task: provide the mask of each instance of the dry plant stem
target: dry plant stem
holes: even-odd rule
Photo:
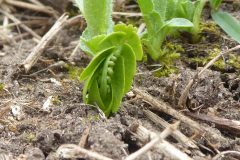
[[[139,157],[143,154],[150,150],[152,148],[159,142],[162,143],[159,141],[161,141],[171,134],[174,130],[176,130],[179,125],[179,123],[177,123],[175,124],[171,126],[171,125],[167,128],[158,136],[157,136],[154,138],[148,143],[143,147],[137,151],[133,153],[127,157],[126,158],[125,160],[133,160]]]
[[[29,0],[29,2],[33,2],[31,3],[41,6],[45,6],[37,0]]]
[[[189,112],[186,112],[187,115],[199,120],[203,120],[203,121],[212,123],[216,124],[216,127],[222,129],[224,129],[231,133],[236,135],[240,135],[240,121],[232,120],[224,118],[202,114],[197,114]]]
[[[16,22],[8,24],[4,26],[0,26],[0,29],[3,29],[8,27],[12,27],[17,25],[24,24],[29,26],[33,25],[42,26],[49,25],[50,23],[50,21],[42,20],[29,20],[25,21],[21,21],[20,23],[14,23]]]
[[[95,152],[90,151],[83,148],[77,145],[71,144],[65,144],[63,145],[62,145],[58,148],[57,153],[59,156],[59,158],[73,159],[82,158],[82,156],[83,154],[90,158],[90,159],[105,160],[113,160],[113,159],[106,157]]]
[[[166,103],[160,100],[158,100],[153,97],[147,93],[144,92],[144,91],[137,88],[134,88],[133,91],[134,92],[147,102],[155,109],[162,111],[170,115],[186,124],[191,128],[199,132],[199,134],[204,135],[206,132],[210,134],[209,136],[211,136],[214,140],[217,136],[218,140],[225,141],[227,140],[223,137],[219,135],[205,127],[201,127],[200,124],[187,117],[181,113],[177,111],[170,106]]]
[[[228,54],[233,51],[240,49],[240,45],[238,45],[228,50],[222,52],[214,58],[203,67],[201,71],[196,74],[189,82],[182,93],[179,99],[178,104],[181,108],[184,108],[186,103],[187,97],[190,90],[196,79],[202,75],[204,71],[205,71],[215,63],[218,59],[227,54]]]
[[[41,39],[41,36],[40,36],[27,26],[26,25],[21,23],[21,21],[17,19],[17,18],[10,14],[0,9],[0,12],[6,16],[10,19],[15,23],[18,23],[22,29],[23,29],[28,32],[34,37],[39,40]]]
[[[240,155],[240,152],[236,151],[224,151],[222,152],[221,152],[212,158],[212,160],[218,160],[220,158],[224,157],[224,155],[228,154],[232,155],[236,155],[239,159]]]
[[[134,92],[150,104],[152,105],[152,107],[162,111],[170,115],[183,122],[187,124],[198,131],[203,132],[203,130],[200,125],[196,122],[187,117],[181,113],[177,111],[170,106],[166,103],[160,100],[158,100],[153,97],[144,91],[137,88],[134,88],[133,91]]]
[[[87,143],[90,130],[91,129],[91,125],[89,125],[84,131],[82,134],[82,136],[79,143],[79,146],[83,148],[85,147]]]
[[[154,147],[156,149],[171,159],[176,160],[192,160],[189,156],[182,152],[174,146],[162,138],[160,138],[159,143],[155,144]],[[150,138],[151,142],[152,140],[157,141],[154,139],[160,136],[156,133],[150,131],[144,127],[140,125],[134,132],[134,134],[142,140],[140,141],[144,141],[149,139]]]
[[[80,43],[78,43],[77,46],[76,46],[71,54],[68,59],[70,62],[73,62],[73,60],[77,53],[80,48]]]
[[[24,67],[26,73],[29,72],[29,71],[32,67],[37,61],[45,49],[52,41],[59,31],[61,31],[65,25],[67,21],[68,16],[66,16],[65,14],[61,16],[52,27],[44,36],[38,44],[33,50],[27,58],[23,63],[23,67]]]
[[[56,14],[52,8],[44,6],[36,5],[24,2],[13,0],[5,0],[6,3],[13,6],[21,8],[33,10],[39,12],[45,13],[49,15],[57,17],[56,16]]]
[[[121,12],[113,12],[113,15],[121,16],[134,17],[142,17],[142,14],[140,13],[135,13]]]
[[[192,140],[187,137],[181,132],[178,130],[174,130],[172,134],[173,137],[179,142],[187,147],[192,148],[198,149],[197,145],[195,145],[195,144]],[[152,121],[157,124],[159,124],[163,127],[160,128],[165,128],[169,126],[170,124],[160,117],[154,113],[149,110],[144,110],[144,114]]]

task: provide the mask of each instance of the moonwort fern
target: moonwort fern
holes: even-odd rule
[[[161,48],[162,44],[166,37],[174,31],[184,28],[189,28],[193,27],[193,24],[188,20],[184,18],[176,18],[175,15],[177,11],[178,3],[174,0],[138,0],[138,3],[140,8],[143,15],[144,20],[146,24],[147,31],[146,33],[142,35],[142,40],[147,49],[147,51],[151,58],[156,61],[160,59],[163,54],[164,54]]]
[[[86,20],[88,26],[81,37],[80,44],[81,49],[93,57],[90,63],[82,73],[80,77],[80,81],[85,81],[83,92],[83,99],[85,103],[94,104],[98,105],[105,114],[107,116],[117,111],[120,105],[122,98],[126,92],[128,92],[131,86],[136,69],[136,60],[142,60],[142,47],[138,36],[134,27],[130,25],[128,26],[124,24],[114,25],[111,17],[112,9],[112,0],[75,0]]]

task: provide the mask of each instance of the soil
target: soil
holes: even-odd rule
[[[75,47],[81,33],[82,29],[78,27],[65,29],[57,36],[55,41],[50,45],[33,68],[28,75],[22,72],[21,65],[28,55],[37,44],[33,39],[23,39],[18,42],[0,45],[0,66],[0,84],[4,84],[4,89],[0,90],[0,160],[4,155],[8,155],[14,159],[56,159],[56,152],[59,146],[63,144],[78,144],[86,129],[90,128],[87,141],[84,146],[87,149],[96,152],[113,159],[123,159],[126,155],[134,152],[143,146],[134,135],[130,133],[129,128],[130,125],[137,122],[143,125],[147,129],[158,133],[163,130],[144,115],[143,110],[151,108],[149,104],[131,92],[125,96],[122,102],[120,110],[109,118],[105,118],[97,108],[83,103],[82,98],[82,94],[83,84],[69,74],[69,67],[63,66],[45,70],[34,75],[30,75],[51,65],[60,61],[64,61],[68,66],[72,66],[67,59]],[[176,65],[179,70],[177,74],[172,74],[167,77],[157,77],[152,74],[152,69],[148,63],[144,62],[139,63],[133,86],[140,88],[150,94],[157,99],[161,99],[179,111],[183,110],[177,106],[179,97],[190,79],[200,70],[202,66],[188,60],[190,53],[194,56],[196,56],[195,52],[201,54],[214,49],[218,45],[221,49],[233,47],[236,43],[231,40],[218,28],[220,35],[213,35],[209,32],[204,33],[205,39],[198,44],[194,45],[186,42],[175,42],[182,45],[184,50]],[[239,68],[227,69],[219,69],[214,67],[207,70],[203,76],[199,77],[198,82],[194,85],[189,94],[186,111],[225,118],[232,120],[240,121],[240,83]],[[206,122],[191,118],[196,121],[201,125],[210,129],[219,136],[213,140],[207,135],[202,135],[198,138],[194,138],[195,132],[188,126],[182,123],[179,129],[186,135],[195,140],[203,156],[199,155],[190,148],[186,148],[182,145],[171,138],[167,140],[175,145],[179,149],[195,159],[210,159],[219,152],[230,150],[240,151],[240,143],[239,134],[235,134],[231,131],[218,127],[213,123]],[[89,60],[80,50],[74,61],[76,67],[85,68]],[[153,160],[166,159],[170,159],[156,149],[151,149],[150,155]],[[175,120],[172,116],[165,113],[151,109],[156,114],[169,122],[174,122]],[[223,8],[229,11],[234,15],[240,15],[240,11],[231,7],[231,3],[226,3]],[[44,105],[50,96],[52,102],[48,109],[44,108]],[[148,153],[138,158],[140,160],[150,159]],[[229,156],[225,159],[239,159],[239,157],[233,157]],[[12,32],[18,32],[12,29]]]

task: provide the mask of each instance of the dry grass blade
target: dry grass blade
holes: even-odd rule
[[[134,92],[151,105],[154,109],[162,111],[172,116],[177,119],[186,124],[191,128],[195,130],[198,134],[203,135],[206,133],[208,133],[210,137],[214,139],[216,138],[220,141],[227,141],[226,138],[222,137],[221,135],[217,134],[211,130],[207,130],[209,129],[200,125],[200,124],[181,113],[174,109],[166,103],[160,100],[156,99],[150,95],[141,90],[137,88],[134,88],[133,91]]]
[[[164,139],[171,134],[172,134],[172,132],[176,130],[179,125],[179,123],[175,123],[177,124],[170,125],[158,136],[154,138],[148,143],[143,147],[137,151],[133,153],[127,157],[126,158],[125,160],[133,160],[140,156],[148,151],[153,147],[160,141]]]
[[[33,10],[39,12],[45,13],[55,17],[57,17],[57,15],[56,11],[55,11],[50,7],[39,5],[32,4],[24,2],[13,0],[5,0],[6,3],[13,6],[21,8]]]
[[[21,23],[21,21],[16,18],[16,17],[1,9],[0,8],[0,13],[4,14],[6,16],[10,19],[15,23],[19,24],[21,28],[28,32],[34,37],[39,40],[41,39],[41,36],[40,36],[27,26],[26,25]]]
[[[66,24],[68,16],[67,16],[64,14],[59,18],[53,26],[44,36],[38,44],[33,50],[31,53],[23,63],[23,66],[26,72],[28,72],[37,61],[45,49],[50,43],[57,34],[60,30],[61,31]]]
[[[105,160],[113,160],[113,159],[106,157],[95,152],[90,151],[83,148],[77,145],[71,144],[65,144],[63,145],[62,145],[58,148],[57,153],[58,157],[61,158],[72,159],[83,158],[82,156],[83,154],[87,157],[85,158],[89,157],[90,159]]]
[[[240,135],[240,121],[232,120],[224,118],[222,118],[214,116],[207,115],[201,114],[197,114],[188,112],[186,113],[189,117],[190,116],[196,119],[211,123],[214,123],[215,124],[217,128],[226,130],[231,133],[235,135]]]
[[[192,148],[198,149],[197,145],[195,145],[195,144],[192,140],[187,137],[181,132],[178,130],[174,130],[176,131],[173,131],[172,135],[177,141],[182,143],[183,145],[187,147]],[[154,113],[149,110],[144,110],[144,114],[151,120],[155,123],[160,125],[165,128],[169,126],[170,124],[160,117]]]
[[[236,155],[239,159],[240,157],[240,152],[236,151],[223,151],[225,152],[221,152],[212,158],[212,160],[218,160],[223,157],[224,157],[224,155],[228,154],[232,155]]]
[[[160,136],[156,133],[150,131],[141,125],[136,128],[135,131],[131,131],[138,137],[143,141],[150,138],[151,140],[150,142],[141,149],[133,154],[126,158],[126,160],[132,160],[136,158],[140,155],[144,153],[153,147],[163,154],[171,159],[176,160],[193,160],[190,157],[178,149],[168,142],[163,139],[165,137],[170,134],[176,129],[179,124],[180,123],[177,123],[172,126],[170,125]],[[158,142],[160,143],[157,143]]]

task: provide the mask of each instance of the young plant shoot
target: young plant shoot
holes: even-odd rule
[[[136,60],[141,60],[143,55],[142,50],[141,42],[134,27],[130,25],[120,24],[114,26],[111,16],[112,12],[112,0],[76,0],[76,3],[86,20],[87,26],[80,40],[80,48],[94,58],[93,59],[82,73],[80,77],[80,81],[85,81],[83,92],[83,98],[84,102],[89,104],[98,105],[107,117],[112,113],[118,111],[123,95],[130,90],[136,69]]]
[[[164,53],[163,52],[161,48],[162,44],[164,41],[167,35],[168,35],[172,32],[178,30],[176,29],[189,28],[193,27],[193,24],[188,20],[184,18],[174,18],[178,4],[173,0],[138,0],[138,3],[142,13],[146,25],[147,31],[142,37],[142,41],[145,46],[146,46],[147,50],[147,52],[154,61],[155,61],[159,60]]]
[[[183,18],[187,19],[193,23],[193,27],[184,29],[184,31],[190,33],[191,35],[191,40],[192,42],[196,42],[199,41],[200,37],[199,38],[200,29],[201,17],[203,9],[206,3],[206,0],[198,0],[194,1],[188,0],[174,0],[177,5],[176,14],[175,12],[175,17]]]

